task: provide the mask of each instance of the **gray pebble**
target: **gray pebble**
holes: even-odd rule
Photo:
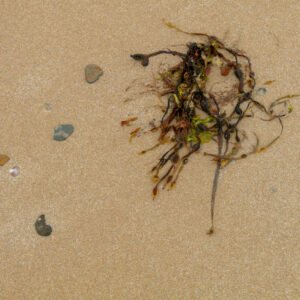
[[[71,124],[60,124],[54,128],[54,132],[53,139],[57,141],[63,141],[67,139],[74,131],[74,126]]]
[[[52,105],[49,103],[44,103],[44,109],[48,112],[50,112],[52,109]]]
[[[267,89],[263,87],[259,87],[261,88],[256,89],[255,94],[261,96],[266,94],[267,90]]]
[[[103,74],[103,70],[97,65],[93,64],[90,64],[85,67],[85,78],[87,82],[91,84],[92,83],[96,82]]]
[[[271,187],[270,189],[273,193],[277,192],[277,188],[275,187]]]
[[[36,220],[35,225],[36,232],[41,236],[49,236],[52,232],[52,228],[51,226],[46,224],[45,215],[40,215],[38,219]]]

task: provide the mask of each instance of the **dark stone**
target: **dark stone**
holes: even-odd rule
[[[52,231],[52,227],[51,226],[46,224],[45,215],[40,215],[38,219],[36,220],[35,225],[36,232],[41,236],[47,236],[51,235]]]
[[[57,126],[56,126],[54,130],[54,132],[53,139],[57,141],[63,141],[67,139],[74,131],[74,126],[71,124],[61,124]]]

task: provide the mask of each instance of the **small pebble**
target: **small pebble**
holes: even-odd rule
[[[20,173],[20,168],[17,166],[14,167],[9,170],[10,175],[14,177],[18,176]]]
[[[0,155],[0,166],[4,166],[10,159],[7,155],[1,154]]]
[[[50,112],[52,109],[52,105],[49,103],[45,103],[44,105],[44,109],[48,112]]]
[[[46,224],[45,215],[40,215],[36,221],[35,224],[35,228],[37,233],[41,236],[49,236],[52,232],[52,228],[51,226]]]
[[[263,87],[259,87],[261,88],[256,89],[255,93],[257,93],[255,94],[261,96],[266,94],[267,90],[267,89]]]
[[[97,65],[93,64],[90,64],[85,67],[85,78],[87,82],[91,84],[92,83],[96,82],[103,74],[103,70]]]
[[[277,192],[277,188],[275,187],[271,187],[270,189],[273,193]]]
[[[63,141],[67,139],[74,131],[74,126],[71,124],[61,124],[57,126],[54,129],[53,139],[57,141]]]

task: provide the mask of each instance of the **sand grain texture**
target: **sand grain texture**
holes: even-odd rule
[[[0,122],[1,152],[12,158],[0,171],[0,299],[299,299],[299,132],[295,130],[299,126],[300,108],[299,101],[294,102],[295,111],[285,122],[285,131],[280,141],[269,151],[232,165],[222,172],[216,206],[216,234],[209,237],[205,233],[210,223],[210,197],[214,164],[205,157],[198,155],[191,158],[195,164],[189,164],[175,190],[161,194],[154,203],[151,199],[151,183],[148,171],[161,152],[157,151],[146,156],[138,156],[137,152],[154,144],[155,136],[140,138],[128,143],[128,128],[120,126],[120,121],[138,115],[137,125],[152,119],[148,108],[157,101],[154,95],[145,95],[136,101],[124,104],[126,87],[136,78],[151,79],[155,64],[145,69],[128,57],[132,53],[147,52],[188,42],[191,38],[164,27],[161,21],[164,17],[186,30],[207,32],[246,52],[251,57],[259,85],[268,80],[276,80],[261,99],[267,102],[280,95],[299,92],[300,68],[299,50],[300,46],[300,1],[215,1],[169,1],[84,1],[14,1],[2,0],[0,4],[0,101],[1,113]],[[84,67],[91,61],[100,64],[106,74],[95,84],[87,84],[84,79]],[[58,144],[52,138],[53,128],[61,123],[74,125],[77,134]],[[37,235],[34,228],[35,217],[44,213],[54,230],[51,236],[45,238]],[[19,166],[21,171],[18,177],[12,178],[7,171],[15,165]],[[51,112],[44,111],[44,103],[51,103]]]

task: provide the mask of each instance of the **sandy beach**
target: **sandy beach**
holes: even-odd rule
[[[14,1],[2,0],[0,4],[0,101],[1,113],[0,122],[1,154],[9,155],[10,161],[0,168],[0,299],[250,299],[300,299],[299,238],[299,168],[300,154],[299,126],[300,110],[299,99],[293,101],[294,112],[284,120],[284,132],[279,141],[267,151],[230,165],[221,173],[216,206],[216,232],[212,237],[205,234],[210,224],[210,197],[215,164],[200,153],[192,157],[174,190],[161,192],[154,202],[151,196],[152,183],[149,171],[161,154],[160,149],[141,157],[138,152],[155,144],[157,134],[141,136],[129,143],[130,128],[120,126],[120,121],[132,116],[138,116],[137,127],[148,123],[157,111],[158,98],[151,93],[141,94],[143,82],[151,82],[160,62],[173,62],[174,58],[155,58],[150,66],[145,68],[130,58],[130,54],[149,52],[167,48],[178,49],[195,38],[165,27],[162,20],[167,20],[188,31],[202,32],[219,37],[227,44],[245,51],[251,57],[258,87],[271,80],[265,95],[256,98],[266,104],[282,95],[300,93],[300,22],[300,2],[296,0],[252,1],[200,0],[120,1],[110,0]],[[84,70],[87,64],[98,64],[105,72],[96,83],[89,84],[85,81]],[[67,140],[59,142],[53,140],[53,129],[59,124],[72,124],[75,130]],[[43,213],[54,231],[47,237],[39,236],[34,227],[35,221]],[[255,128],[265,140],[280,129],[267,126]],[[20,167],[20,174],[14,178],[8,171],[15,166]],[[126,92],[136,79],[139,83]]]

